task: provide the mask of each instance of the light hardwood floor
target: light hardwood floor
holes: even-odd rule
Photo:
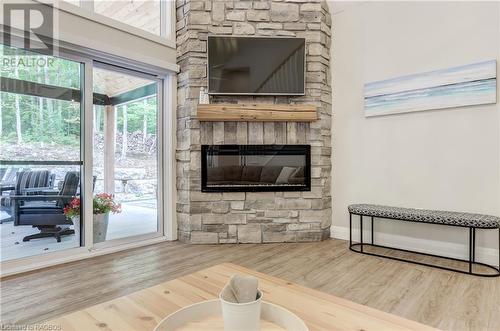
[[[482,278],[353,253],[348,250],[346,241],[332,239],[320,243],[245,245],[188,245],[176,242],[158,244],[146,247],[68,264],[17,276],[2,279],[0,283],[1,290],[1,311],[0,320],[4,323],[33,323],[48,319],[118,297],[223,262],[231,262],[366,305],[432,326],[449,330],[500,330],[500,278]]]
[[[294,313],[303,320],[312,331],[358,331],[362,330],[437,331],[435,328],[344,299],[253,270],[230,263],[224,263],[151,287],[44,322],[44,326],[58,327],[62,331],[124,331],[138,331],[153,330],[167,316],[180,308],[216,298],[233,274],[250,275],[258,278],[258,285],[263,294],[265,302],[276,304]],[[215,324],[208,325],[204,322],[199,323],[195,322],[178,329],[185,331],[214,331],[223,329],[223,320],[221,315],[208,319]],[[157,331],[170,331],[173,329],[163,326]],[[272,330],[284,331],[273,324]],[[195,319],[207,320],[198,314]],[[261,327],[262,330],[270,331],[270,328]]]

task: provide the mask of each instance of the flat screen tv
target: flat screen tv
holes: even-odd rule
[[[305,87],[305,38],[275,37],[244,37],[222,36],[208,36],[208,75],[209,85],[208,94],[237,95],[303,95]]]

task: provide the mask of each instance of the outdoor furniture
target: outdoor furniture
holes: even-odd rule
[[[5,174],[8,170],[8,168],[0,168],[0,182],[2,181]]]
[[[51,237],[55,237],[59,243],[62,237],[60,236],[74,234],[74,230],[68,228],[72,223],[63,213],[64,207],[69,204],[76,194],[80,183],[80,176],[78,171],[71,171],[66,173],[62,186],[58,194],[51,193],[48,195],[41,194],[37,195],[14,196],[13,198],[24,203],[15,203],[16,209],[13,215],[15,226],[30,225],[39,229],[40,233],[35,234],[24,237],[22,241],[28,241],[32,239]]]
[[[9,184],[5,183],[7,184],[0,184],[0,194],[3,194],[4,191],[10,191],[15,189],[15,184]]]
[[[6,219],[0,220],[0,224],[8,221],[12,221],[13,212],[16,207],[15,203],[22,203],[22,200],[12,199],[12,196],[17,195],[17,196],[38,194],[44,190],[51,189],[56,175],[50,173],[48,170],[27,170],[17,173],[16,178],[17,178],[15,183],[1,183],[2,195],[0,198],[0,206],[1,210],[6,212],[10,217]],[[9,192],[7,194],[3,194],[5,190]]]
[[[21,169],[18,167],[10,167],[8,168],[4,168],[5,170],[6,171],[2,174],[0,182],[0,185],[14,185],[16,181],[16,178],[17,174]]]
[[[480,214],[420,209],[395,207],[369,204],[353,204],[348,206],[350,221],[349,230],[350,228],[349,246],[350,250],[359,253],[428,266],[434,267],[446,270],[479,276],[492,277],[500,276],[500,217]],[[469,256],[468,260],[447,257],[439,255],[423,253],[419,252],[374,244],[374,218],[442,225],[469,228]],[[476,262],[475,247],[476,229],[483,229],[487,230],[498,229],[499,233],[499,268],[484,263]],[[365,251],[364,247],[376,247],[430,256],[468,263],[468,271],[441,266],[422,262],[414,261],[400,257],[394,257]],[[352,215],[356,215],[360,216],[360,243],[353,243],[352,238]],[[363,216],[371,217],[371,243],[365,243],[363,240]],[[493,273],[476,272],[472,269],[474,265],[484,267],[493,271]]]
[[[122,185],[123,191],[123,193],[127,193],[128,180],[129,181],[133,179],[131,178],[122,178],[117,180],[120,180]]]
[[[0,179],[0,195],[3,195],[4,190],[5,191],[10,191],[15,189],[15,183],[16,183],[15,179],[19,168],[15,167],[9,167],[7,168],[1,168]]]

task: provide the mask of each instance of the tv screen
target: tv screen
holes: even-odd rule
[[[208,64],[209,94],[293,95],[304,95],[305,60],[305,38],[242,37],[208,36]]]

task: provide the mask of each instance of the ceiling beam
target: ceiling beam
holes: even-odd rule
[[[81,102],[81,90],[56,86],[40,83],[23,80],[1,77],[0,80],[0,90],[3,92],[20,94],[46,98],[66,101],[75,102]],[[106,94],[93,93],[93,105],[110,105],[110,99]]]
[[[40,83],[10,78],[2,77],[0,79],[0,90],[4,92],[20,94],[46,98],[74,102],[81,102],[81,90],[56,86]],[[98,93],[93,93],[93,104],[105,106],[108,105],[119,105],[146,98],[157,94],[157,83],[153,83],[120,94],[113,97]]]
[[[125,92],[117,95],[110,98],[111,105],[120,105],[150,97],[157,94],[157,83],[153,83],[148,85],[147,85]]]

